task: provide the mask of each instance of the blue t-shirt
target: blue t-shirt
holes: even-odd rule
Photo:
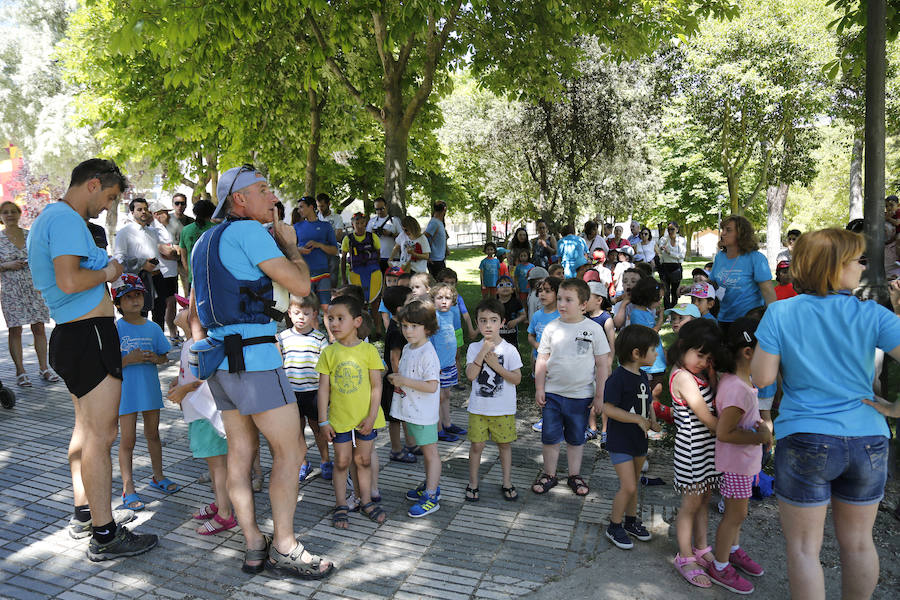
[[[163,407],[161,387],[156,363],[140,363],[122,367],[122,391],[119,409],[119,415],[159,409]],[[147,320],[141,325],[135,325],[120,319],[115,323],[119,334],[122,358],[135,349],[153,352],[157,354],[166,354],[171,347],[161,328],[151,320]]]
[[[429,260],[434,261],[441,261],[445,260],[447,251],[447,239],[445,226],[438,218],[432,218],[427,225],[424,233],[428,239],[430,250]]]
[[[271,235],[257,221],[243,220],[232,223],[220,238],[219,251],[220,259],[230,273],[239,280],[256,280],[264,275],[258,264],[267,260],[284,256]],[[261,344],[246,346],[243,350],[246,371],[259,371],[272,370],[282,366],[282,358],[275,343]],[[208,330],[208,336],[221,341],[227,335],[237,333],[245,339],[263,336],[275,336],[278,327],[274,320],[266,324],[246,323],[228,325]],[[227,357],[218,368],[222,370],[229,368]]]
[[[565,278],[570,278],[575,277],[577,268],[588,262],[585,256],[588,250],[585,240],[579,236],[571,234],[559,239],[557,246],[557,254],[559,257],[559,262],[564,266]]]
[[[446,368],[454,365],[456,361],[457,345],[457,336],[456,332],[461,326],[459,314],[457,311],[449,310],[447,311],[436,311],[438,328],[434,335],[430,336],[430,340],[438,356],[441,368]]]
[[[784,392],[775,426],[776,439],[780,439],[795,433],[817,433],[838,436],[890,435],[885,418],[873,408],[860,402],[861,398],[872,398],[875,369],[875,349],[880,348],[887,352],[900,345],[900,318],[874,301],[861,301],[847,294],[832,294],[824,297],[802,294],[771,304],[767,309],[756,331],[759,348],[771,354],[779,355]]]
[[[757,398],[772,398],[776,395],[777,389],[777,381],[769,385],[762,388],[758,388]]]
[[[656,319],[652,311],[634,306],[630,316],[630,323],[654,328],[656,324]],[[641,370],[649,374],[663,373],[666,368],[665,352],[660,340],[657,346],[657,356],[652,366],[646,367],[641,367]]]
[[[468,312],[467,308],[461,294],[457,294],[457,306],[459,310],[461,315],[463,314],[467,314]]]
[[[535,266],[529,262],[530,263],[516,265],[514,269],[514,274],[519,292],[527,292],[530,288],[527,277],[528,271]]]
[[[560,316],[558,310],[548,313],[542,308],[532,315],[527,331],[535,336],[537,342],[540,343],[543,331],[548,323],[556,319]],[[534,348],[532,352],[533,357],[537,357],[537,352]]]
[[[619,365],[606,381],[604,389],[604,402],[622,409],[626,412],[639,415],[649,419],[652,399],[649,377],[642,369],[639,375],[634,373]],[[624,423],[611,418],[607,422],[607,436],[606,447],[607,451],[627,454],[631,456],[645,456],[648,450],[648,437],[637,423]]]
[[[712,320],[715,322],[719,322],[716,318],[711,312],[707,312],[706,314],[702,315],[701,319],[702,318]]]
[[[304,220],[294,224],[298,242],[298,247],[302,247],[309,241],[314,241],[333,246],[338,247],[334,230],[329,222],[317,220],[313,221]],[[302,255],[308,266],[311,276],[315,276],[329,273],[329,255],[319,248],[313,248],[310,253]]]
[[[95,308],[103,299],[107,292],[106,283],[73,294],[67,294],[58,289],[53,260],[60,256],[69,255],[81,257],[79,263],[82,268],[101,271],[107,264],[109,259],[105,251],[97,247],[84,219],[65,202],[57,202],[48,205],[33,223],[26,241],[28,260],[35,288],[40,291],[53,319],[58,323],[64,323],[81,317]]]
[[[482,274],[482,287],[496,287],[499,277],[500,261],[496,258],[485,257],[479,264],[479,269]]]
[[[719,321],[730,323],[746,315],[751,309],[764,305],[765,302],[759,288],[759,283],[772,280],[772,275],[766,257],[757,250],[729,259],[724,251],[720,251],[715,258],[713,267],[710,273],[710,279],[726,290],[724,296],[720,301]]]

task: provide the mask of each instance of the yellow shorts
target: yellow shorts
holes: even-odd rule
[[[488,416],[469,413],[468,422],[468,441],[477,443],[485,442],[489,439],[497,443],[509,443],[515,441],[517,438],[515,415]]]

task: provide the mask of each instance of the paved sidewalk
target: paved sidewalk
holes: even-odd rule
[[[381,465],[380,486],[389,520],[380,527],[354,512],[347,532],[332,528],[328,513],[333,504],[332,486],[317,476],[301,485],[295,522],[301,540],[316,552],[335,560],[339,569],[328,579],[319,583],[277,578],[268,573],[250,577],[239,570],[244,538],[239,533],[229,532],[205,538],[195,534],[191,512],[213,499],[209,484],[197,480],[206,473],[205,461],[191,459],[185,425],[178,408],[168,404],[163,408],[160,429],[166,475],[185,487],[169,497],[149,486],[151,471],[145,442],[139,430],[134,466],[137,490],[148,506],[130,527],[160,535],[159,547],[142,556],[95,564],[85,558],[86,541],[71,540],[65,529],[73,507],[66,451],[74,416],[64,384],[46,384],[33,375],[34,388],[16,388],[11,361],[0,362],[0,379],[18,394],[17,406],[10,411],[0,409],[0,598],[222,598],[285,597],[325,599],[509,598],[525,595],[591,561],[610,547],[603,534],[616,484],[615,473],[595,442],[586,450],[583,470],[593,491],[586,499],[577,498],[563,483],[541,498],[528,490],[541,465],[540,438],[523,419],[518,423],[519,439],[513,446],[513,480],[521,495],[518,502],[503,501],[500,491],[501,473],[496,446],[488,445],[482,457],[481,502],[463,502],[467,480],[468,442],[438,443],[443,461],[441,509],[423,519],[409,519],[404,493],[423,479],[423,465],[389,463],[386,430],[376,440]],[[664,538],[677,501],[669,485],[642,490],[641,514],[646,525]],[[263,530],[272,531],[266,492],[255,496]],[[461,391],[454,399],[454,422],[466,423]],[[113,499],[122,492],[113,446]],[[26,363],[36,373],[36,360],[26,333]],[[319,464],[315,445],[307,429],[311,463]],[[164,383],[177,373],[174,363],[160,372]],[[265,443],[261,458],[266,472],[272,461]],[[675,570],[666,569],[664,580],[678,586]],[[671,482],[668,464],[656,474]],[[559,461],[564,474],[565,452]],[[5,350],[5,330],[0,347]]]

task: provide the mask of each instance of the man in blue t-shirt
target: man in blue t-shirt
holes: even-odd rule
[[[35,286],[41,293],[56,324],[49,342],[50,365],[63,379],[73,398],[75,421],[69,448],[69,459],[73,482],[74,514],[69,524],[69,534],[75,538],[91,537],[86,554],[93,562],[140,554],[153,548],[159,542],[156,534],[136,535],[120,525],[135,518],[132,510],[110,511],[110,491],[112,486],[110,449],[117,436],[122,379],[122,367],[118,334],[114,321],[114,309],[106,284],[118,279],[123,270],[120,263],[111,259],[97,246],[85,222],[108,209],[127,187],[127,181],[113,162],[94,158],[83,162],[73,170],[69,187],[62,201],[48,205],[34,222],[27,240],[28,259]]]
[[[267,565],[310,579],[323,578],[334,568],[332,563],[305,551],[296,540],[293,523],[298,489],[298,474],[306,453],[297,406],[275,342],[276,322],[270,319],[267,323],[237,323],[209,329],[210,338],[223,339],[226,335],[239,334],[243,339],[272,336],[272,342],[243,346],[244,370],[232,373],[226,360],[208,380],[210,391],[222,415],[228,441],[228,463],[237,475],[229,478],[229,492],[235,515],[245,539],[246,549],[242,571],[259,574]],[[263,274],[295,296],[303,297],[310,293],[310,276],[293,228],[278,219],[276,205],[278,201],[264,176],[250,164],[225,170],[217,185],[218,206],[212,218],[228,218],[216,249],[223,266],[238,280],[259,280]],[[262,534],[257,524],[249,475],[258,442],[257,432],[262,432],[273,449],[273,465],[269,490],[274,526],[272,540]],[[206,281],[198,280],[201,270],[192,267],[195,285],[191,295],[192,313],[196,307],[196,288],[209,288],[210,302],[215,306],[218,288],[205,269]],[[310,199],[304,206],[315,216],[315,203]],[[271,233],[262,226],[271,222]],[[196,246],[192,258],[199,260]]]
[[[446,230],[444,221],[446,216],[447,208],[445,202],[438,202],[434,204],[431,221],[425,227],[424,233],[429,243],[431,249],[427,266],[429,272],[436,280],[439,272],[446,268],[447,246],[448,236]]]
[[[330,303],[332,284],[329,260],[331,256],[338,256],[338,246],[334,229],[328,221],[320,220],[316,208],[316,202],[312,197],[304,196],[298,201],[298,208],[302,220],[294,225],[300,253],[304,257],[309,270],[312,292],[318,296],[321,307],[322,314],[325,314]]]

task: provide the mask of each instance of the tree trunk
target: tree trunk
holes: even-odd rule
[[[218,166],[218,154],[212,153],[206,156],[207,164],[207,176],[203,178],[211,182],[211,197],[213,202],[217,204],[217,186],[219,177]],[[205,192],[206,180],[203,183],[203,192]]]
[[[854,136],[850,167],[849,220],[859,219],[863,217],[863,186],[862,171],[864,140],[864,129],[858,127]]]
[[[734,215],[742,215],[741,205],[739,199],[739,179],[735,175],[726,174],[731,212]]]
[[[406,215],[406,185],[408,153],[408,139],[409,131],[402,128],[399,122],[386,121],[385,126],[385,164],[384,197],[388,207],[388,212],[393,215]]]
[[[122,198],[119,194],[107,211],[106,218],[106,222],[107,240],[109,245],[108,249],[114,248],[114,242],[117,229],[117,224],[119,208]]]
[[[316,193],[317,177],[316,171],[319,154],[319,147],[321,139],[321,119],[322,105],[319,103],[316,91],[311,86],[308,92],[308,98],[310,106],[310,143],[308,149],[305,172],[305,195],[314,198]]]
[[[485,227],[485,242],[493,241],[493,233],[492,235],[493,227],[491,209],[486,207],[482,212],[482,218],[484,219]]]
[[[767,215],[767,250],[766,255],[771,268],[775,266],[778,253],[782,250],[781,235],[783,224],[784,210],[789,190],[789,184],[780,182],[775,185],[768,186],[766,193]]]

